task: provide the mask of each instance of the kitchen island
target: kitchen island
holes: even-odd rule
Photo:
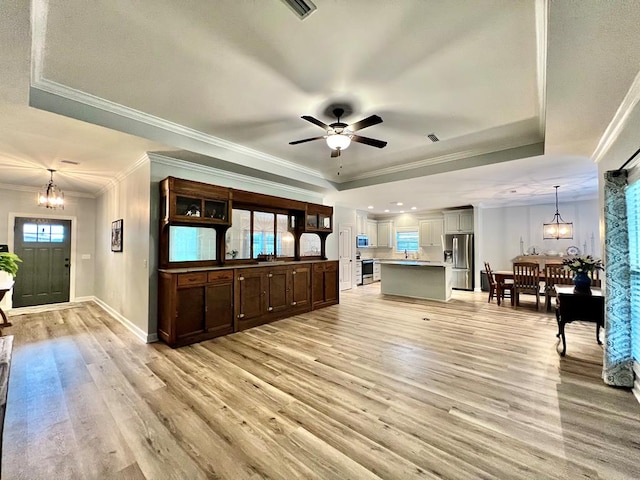
[[[446,302],[450,299],[452,291],[452,264],[444,262],[434,262],[414,260],[380,260],[381,270],[381,293],[385,294]]]

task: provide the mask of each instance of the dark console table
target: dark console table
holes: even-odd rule
[[[561,356],[566,355],[565,325],[577,320],[581,321],[596,322],[596,339],[599,345],[603,345],[599,337],[600,328],[604,326],[604,297],[601,288],[591,288],[591,294],[574,293],[574,286],[566,285],[555,285],[557,295],[556,316],[558,324],[558,332],[557,337],[561,337],[562,341],[562,347]]]

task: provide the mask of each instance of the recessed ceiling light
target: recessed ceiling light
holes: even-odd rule
[[[370,205],[366,208],[371,209],[375,208],[371,205]]]
[[[413,206],[412,208],[411,206],[411,210],[417,210],[417,207]]]
[[[397,202],[396,205],[399,206],[403,206],[403,202]]]
[[[387,213],[389,212],[389,209],[385,209],[384,212]]]
[[[402,214],[406,212],[403,210],[400,211],[401,215]]]

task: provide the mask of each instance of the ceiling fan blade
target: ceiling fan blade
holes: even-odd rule
[[[340,155],[340,149],[332,149],[331,152],[331,158],[339,157]]]
[[[311,116],[306,115],[301,117],[302,118],[326,130],[329,130],[330,126],[321,121]]]
[[[351,138],[352,141],[372,146],[379,148],[383,148],[388,144],[386,143],[388,142],[357,135],[353,135]]]
[[[318,137],[313,137],[300,140],[296,141],[289,142],[290,145],[294,145],[307,142],[325,138],[323,137],[325,136],[316,136]]]
[[[382,118],[377,115],[373,115],[366,118],[349,126],[348,129],[354,132],[370,126],[378,124],[383,122]]]

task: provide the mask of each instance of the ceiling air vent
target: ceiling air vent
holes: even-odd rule
[[[303,20],[313,13],[317,7],[309,0],[282,0],[299,18]]]
[[[438,142],[439,140],[439,139],[435,134],[432,133],[427,135],[427,137],[433,142]]]

